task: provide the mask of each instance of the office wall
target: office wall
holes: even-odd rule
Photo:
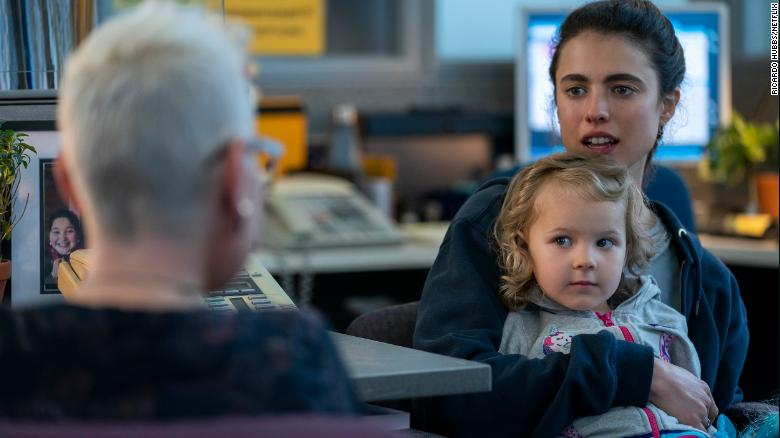
[[[514,105],[514,87],[513,66],[508,62],[461,64],[442,64],[435,59],[434,40],[434,0],[411,1],[397,0],[400,7],[398,15],[398,36],[401,41],[395,58],[389,62],[395,67],[389,70],[387,57],[381,59],[381,65],[372,70],[371,62],[359,57],[340,58],[338,66],[327,60],[300,63],[285,72],[274,71],[277,64],[284,64],[288,61],[261,60],[264,73],[258,81],[266,94],[301,94],[304,98],[310,120],[310,134],[314,143],[324,142],[329,128],[329,110],[337,103],[352,102],[362,111],[400,111],[414,107],[435,108],[460,108],[468,110],[512,110]],[[731,12],[732,82],[734,107],[743,114],[763,120],[777,119],[777,98],[768,98],[769,55],[768,18],[769,0],[750,1],[736,0],[720,0],[729,5]],[[515,0],[516,3],[535,4],[534,0]],[[656,2],[678,4],[685,1],[668,0]],[[335,21],[330,24],[348,27],[348,23]],[[766,84],[756,81],[755,77],[767,77]],[[756,26],[756,22],[766,22],[766,26]],[[567,3],[580,4],[572,0]],[[323,70],[321,64],[328,64]]]
[[[326,57],[306,60],[260,59],[263,72],[258,81],[268,95],[299,94],[304,98],[310,120],[310,137],[315,144],[325,142],[329,126],[329,110],[338,103],[352,102],[362,111],[401,111],[412,107],[461,108],[468,110],[513,111],[514,100],[513,65],[509,62],[502,62],[449,65],[437,62],[434,48],[435,0],[327,0],[330,49]],[[769,121],[777,119],[777,97],[768,97],[769,45],[768,9],[771,0],[714,0],[728,4],[731,15],[731,29],[733,101],[736,109],[749,117]],[[460,2],[469,1],[478,7],[496,9],[498,4],[550,4],[536,0],[494,0],[484,3],[471,0],[439,0]],[[109,0],[95,0],[98,21],[105,19],[99,12],[108,9]],[[33,88],[30,84],[0,82],[0,88]],[[10,19],[16,16],[13,8],[0,8],[0,16]],[[686,0],[656,0],[660,4],[680,4]],[[43,81],[37,87],[56,88],[56,84]],[[556,3],[579,4],[581,0],[560,0]],[[3,47],[14,47],[11,41],[6,34]],[[7,59],[6,68],[13,68],[14,63]],[[5,69],[0,69],[7,76],[11,73]],[[371,29],[376,29],[376,35],[372,36]],[[768,78],[760,82],[755,78]]]

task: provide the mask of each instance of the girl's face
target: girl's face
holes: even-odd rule
[[[49,245],[53,248],[61,255],[65,255],[70,254],[77,242],[77,237],[75,228],[68,218],[60,217],[54,220],[51,227],[49,237]]]
[[[614,155],[616,159],[629,167],[635,179],[642,176],[645,159],[655,143],[659,127],[664,125],[672,116],[679,96],[679,89],[661,100],[658,77],[645,51],[622,36],[585,32],[568,41],[560,50],[558,67],[555,74],[557,111],[563,145],[568,150]]]
[[[537,283],[545,295],[569,309],[578,310],[609,311],[607,301],[618,288],[626,258],[626,239],[625,206],[622,202],[599,201],[589,200],[570,188],[563,188],[549,182],[542,185],[534,204],[536,218],[529,229],[527,243],[533,266],[533,273]]]

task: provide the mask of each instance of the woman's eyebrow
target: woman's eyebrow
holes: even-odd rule
[[[560,82],[589,82],[589,79],[584,75],[576,73],[571,73],[573,74],[568,74],[564,76],[560,79]]]
[[[617,73],[609,75],[605,78],[605,82],[612,82],[625,81],[632,82],[638,84],[644,84],[643,80],[636,76],[628,73]],[[583,82],[585,83],[590,82],[590,79],[584,75],[577,73],[573,73],[563,76],[560,80],[560,82]]]
[[[631,74],[625,73],[616,73],[618,74],[613,74],[606,77],[606,82],[611,82],[626,81],[635,83],[640,85],[645,83],[640,78]]]

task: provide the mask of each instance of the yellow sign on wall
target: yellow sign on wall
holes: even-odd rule
[[[225,15],[232,18],[238,18],[250,27],[253,31],[253,38],[248,49],[253,53],[260,55],[291,56],[317,56],[322,54],[324,50],[324,27],[325,11],[324,0],[224,0]]]

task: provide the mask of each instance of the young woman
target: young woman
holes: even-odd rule
[[[648,271],[656,278],[663,293],[660,299],[686,316],[689,334],[702,362],[701,380],[683,369],[654,358],[650,348],[599,335],[585,335],[574,338],[570,355],[534,359],[518,354],[504,355],[498,351],[508,310],[499,297],[500,271],[493,232],[509,179],[499,179],[484,185],[462,208],[451,225],[424,288],[415,336],[416,348],[488,363],[492,367],[493,389],[490,393],[440,398],[425,405],[426,418],[433,428],[447,435],[475,435],[552,436],[559,433],[577,417],[602,413],[615,406],[644,406],[650,401],[686,424],[702,429],[721,411],[742,398],[737,386],[747,350],[748,338],[745,310],[734,276],[687,231],[669,208],[655,201],[643,213],[651,224],[654,215],[658,224],[652,232],[668,239],[670,243],[652,260]],[[550,69],[563,145],[567,150],[611,155],[626,166],[636,182],[642,182],[664,128],[674,114],[685,70],[683,51],[669,22],[651,2],[642,0],[608,0],[588,4],[572,12],[562,24]]]
[[[84,248],[84,239],[80,220],[76,214],[71,211],[66,209],[54,211],[50,216],[47,229],[49,230],[47,246],[44,252],[45,256],[44,267],[48,275],[45,281],[46,285],[56,287],[57,283],[57,273],[60,261],[70,255],[73,251]]]

